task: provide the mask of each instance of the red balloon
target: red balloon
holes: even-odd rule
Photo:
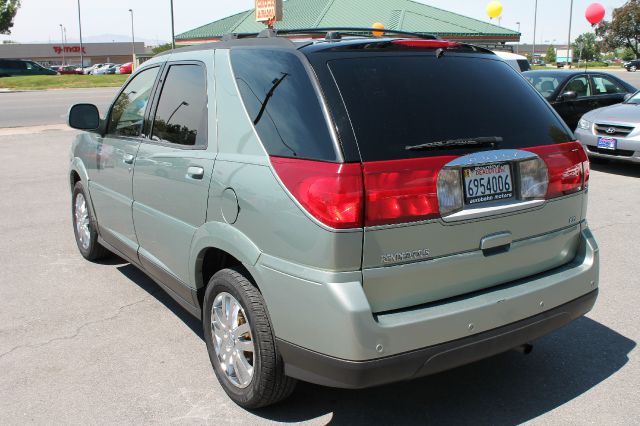
[[[593,25],[600,23],[604,19],[605,15],[605,8],[601,4],[597,3],[593,3],[588,6],[585,15],[587,20]]]

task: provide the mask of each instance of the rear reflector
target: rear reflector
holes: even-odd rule
[[[412,222],[440,217],[437,186],[438,175],[443,166],[456,157],[432,157],[427,158],[385,161],[365,163],[363,167],[365,194],[365,226],[373,226]]]
[[[361,165],[357,163],[343,164],[275,157],[271,157],[272,164],[276,172],[286,187],[295,198],[311,215],[324,224],[334,229],[362,228],[363,206],[363,190]]]
[[[525,150],[535,153],[546,163],[549,177],[549,183],[546,196],[547,199],[555,198],[577,192],[585,188],[588,183],[589,165],[588,158],[582,146],[579,142],[569,142],[560,144],[528,148]]]

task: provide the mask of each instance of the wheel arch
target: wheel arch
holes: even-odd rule
[[[192,244],[190,267],[191,274],[190,281],[198,294],[199,302],[201,302],[204,291],[209,280],[219,270],[230,267],[241,267],[246,270],[249,278],[258,288],[258,284],[255,279],[255,275],[252,271],[260,256],[261,251],[245,234],[229,224],[217,222],[211,222],[204,225],[196,232]]]

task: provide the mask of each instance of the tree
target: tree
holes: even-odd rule
[[[638,39],[640,36],[640,0],[628,0],[622,7],[614,9],[611,22],[604,21],[597,26],[596,30],[596,34],[603,39],[603,43],[606,48],[613,50],[620,48],[627,48],[631,50],[637,58],[639,56],[638,43]]]
[[[595,34],[589,32],[581,35],[576,38],[575,43],[572,45],[574,61],[577,56],[580,60],[590,61],[599,60],[601,55],[600,47],[597,42]]]
[[[160,45],[153,48],[152,51],[154,54],[158,54],[168,50],[171,50],[172,46],[171,43],[167,43]]]
[[[629,48],[625,48],[622,54],[621,59],[628,61],[635,59],[637,57],[633,50],[632,50]]]
[[[13,21],[16,14],[20,6],[20,0],[0,0],[0,34],[10,34],[10,30],[14,25]]]
[[[551,45],[547,50],[545,57],[545,61],[548,65],[549,64],[555,63],[557,59],[556,52],[555,48]]]

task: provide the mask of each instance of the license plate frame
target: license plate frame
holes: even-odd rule
[[[466,206],[470,207],[496,201],[503,201],[515,198],[514,174],[510,163],[506,162],[495,163],[462,168],[464,200]]]
[[[614,138],[604,137],[598,137],[597,146],[600,149],[604,149],[613,151],[617,150],[617,146],[618,140]]]

